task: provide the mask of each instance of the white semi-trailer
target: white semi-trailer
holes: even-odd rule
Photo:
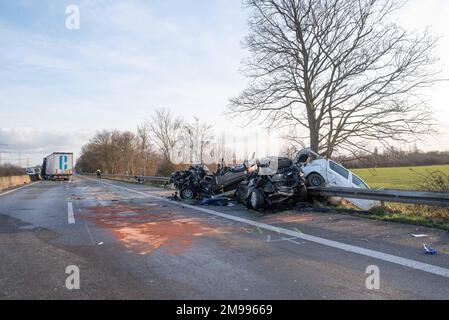
[[[56,152],[44,158],[42,168],[41,175],[43,179],[50,180],[70,180],[73,173],[73,153],[63,152]]]

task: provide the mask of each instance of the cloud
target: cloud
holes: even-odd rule
[[[23,159],[28,158],[31,164],[40,164],[43,157],[53,152],[61,151],[66,152],[74,152],[76,157],[79,155],[80,147],[90,137],[91,133],[87,132],[68,132],[50,131],[38,130],[31,128],[25,128],[20,127],[9,129],[0,129],[0,148],[3,152],[3,162],[8,160],[17,164],[19,154]]]

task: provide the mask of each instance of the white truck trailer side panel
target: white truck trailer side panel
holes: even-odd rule
[[[73,153],[54,153],[46,157],[46,175],[53,176],[63,176],[72,175],[73,171]]]

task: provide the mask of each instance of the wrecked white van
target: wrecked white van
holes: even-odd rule
[[[298,158],[303,164],[303,172],[309,187],[316,187],[333,186],[355,188],[369,189],[369,187],[362,179],[346,168],[334,161],[321,156],[309,149],[303,149],[298,154]],[[380,201],[369,200],[365,199],[357,199],[347,198],[347,200],[356,206],[364,210],[368,210],[374,207],[381,205]],[[312,155],[315,159],[311,159]]]

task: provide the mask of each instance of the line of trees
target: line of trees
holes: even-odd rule
[[[217,163],[224,159],[226,163],[237,162],[236,153],[227,148],[225,138],[215,139],[212,126],[202,122],[196,117],[191,123],[173,115],[168,109],[160,109],[155,111],[152,117],[138,125],[135,132],[128,131],[106,130],[99,132],[86,144],[82,147],[81,154],[76,163],[76,171],[81,172],[94,172],[99,168],[103,173],[116,174],[139,175],[157,175],[166,176],[176,170],[184,168],[190,164],[197,163],[204,163],[209,165],[210,169],[214,170]],[[433,165],[449,164],[449,151],[441,152],[437,151],[425,152],[419,150],[416,146],[411,150],[403,150],[399,148],[391,147],[380,150],[376,148],[367,152],[362,150],[356,153],[332,157],[337,161],[342,163],[349,168],[364,168]],[[293,158],[296,152],[306,145],[293,143],[285,138],[286,143],[280,151],[280,155]],[[254,146],[249,145],[245,148],[254,151]]]
[[[25,173],[25,169],[11,164],[6,163],[8,164],[0,164],[0,177],[5,176],[9,176],[24,175]]]
[[[449,151],[434,151],[424,152],[415,148],[412,150],[403,150],[399,148],[395,148],[391,147],[380,151],[376,148],[371,152],[360,152],[355,156],[344,156],[336,157],[335,160],[339,161],[349,168],[365,168],[388,167],[422,166],[433,165],[444,165],[449,164]]]
[[[81,154],[77,161],[76,170],[80,172],[94,172],[98,169],[105,173],[114,174],[143,175],[168,175],[176,169],[192,163],[213,162],[217,150],[217,157],[222,156],[224,147],[214,144],[214,136],[211,125],[202,122],[196,117],[193,122],[188,122],[174,115],[168,109],[157,109],[149,119],[138,125],[135,132],[128,131],[106,130],[97,133],[87,144],[82,147]]]

